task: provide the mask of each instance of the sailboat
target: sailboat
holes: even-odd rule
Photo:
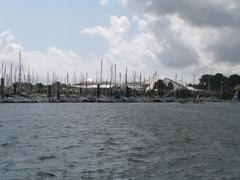
[[[232,101],[236,102],[240,102],[240,92],[237,90],[236,90],[234,95],[232,99]]]

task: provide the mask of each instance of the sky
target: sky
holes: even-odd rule
[[[109,78],[111,65],[117,64],[117,72],[124,74],[127,66],[129,75],[134,71],[147,77],[153,75],[156,71],[160,78],[168,77],[173,79],[177,76],[178,81],[192,82],[205,73],[213,74],[219,72],[226,75],[235,74],[240,74],[240,0],[234,0],[149,0],[93,0],[89,1],[69,0],[10,0],[6,1],[0,0],[0,61],[9,65],[12,61],[17,68],[18,58],[18,52],[22,51],[22,60],[25,71],[29,68],[43,78],[49,73],[54,72],[64,78],[68,72],[72,75],[74,71],[78,75],[88,73],[91,78],[99,77],[101,59],[103,59],[103,68],[104,78]]]

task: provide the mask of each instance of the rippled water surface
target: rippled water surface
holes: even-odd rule
[[[163,103],[161,104],[0,104],[0,179],[181,179],[240,179],[240,104],[223,103],[199,104],[173,104]]]

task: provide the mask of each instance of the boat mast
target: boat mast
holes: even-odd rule
[[[19,89],[21,93],[21,79],[22,73],[21,60],[21,52],[19,52]]]
[[[100,76],[100,84],[102,84],[102,76],[103,64],[103,60],[101,58],[101,63]]]
[[[117,76],[117,65],[115,63],[115,86],[116,88],[117,80],[116,82]]]

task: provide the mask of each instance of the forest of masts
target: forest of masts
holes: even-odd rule
[[[68,92],[89,95],[93,94],[96,95],[97,88],[101,88],[101,94],[108,95],[113,95],[113,89],[118,89],[119,92],[123,92],[127,93],[128,90],[139,92],[136,94],[143,94],[146,86],[150,81],[150,76],[148,80],[144,77],[143,79],[141,74],[137,75],[137,71],[132,71],[132,77],[128,79],[128,68],[126,67],[124,74],[117,72],[117,65],[111,65],[110,69],[110,74],[105,80],[103,77],[103,60],[101,60],[100,73],[96,72],[96,78],[90,78],[88,73],[81,73],[79,78],[76,73],[74,71],[71,78],[68,72],[65,77],[58,76],[56,73],[52,72],[51,74],[47,73],[45,78],[40,78],[36,72],[30,72],[30,68],[27,68],[27,72],[22,64],[21,52],[19,52],[19,61],[17,66],[10,62],[6,62],[2,61],[0,70],[1,76],[1,88],[2,96],[5,96],[2,94],[21,94],[46,93],[50,94],[49,89],[54,92],[54,85],[60,86],[61,91],[64,92],[64,90]]]

